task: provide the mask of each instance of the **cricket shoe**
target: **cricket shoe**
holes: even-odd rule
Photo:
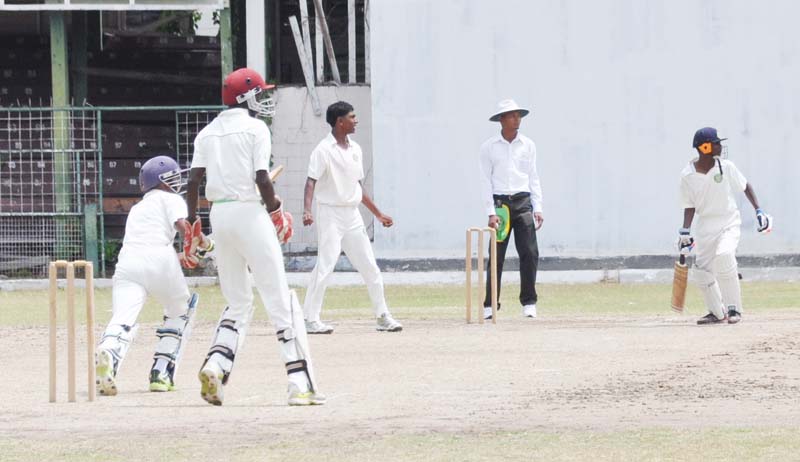
[[[728,323],[731,324],[735,324],[741,321],[741,313],[732,308],[728,310]]]
[[[115,383],[114,360],[113,356],[108,350],[100,349],[97,353],[95,358],[96,378],[96,384],[100,395],[111,396],[115,396],[117,393],[117,388]]]
[[[302,393],[295,384],[290,383],[288,389],[288,406],[295,406],[323,405],[326,403],[327,399],[324,394],[310,390]]]
[[[332,326],[325,324],[318,320],[316,321],[305,321],[306,331],[309,334],[332,334],[334,330]]]
[[[381,316],[377,318],[377,325],[376,330],[386,332],[398,332],[402,331],[403,327],[400,323],[395,320],[388,312],[384,312]]]
[[[697,322],[698,325],[704,325],[719,324],[728,321],[728,317],[726,316],[722,318],[718,318],[712,313],[708,313],[707,315],[699,319]]]
[[[175,387],[173,381],[167,373],[163,373],[156,369],[151,370],[149,390],[152,392],[166,392],[175,390]]]
[[[217,364],[209,361],[201,370],[199,374],[199,379],[201,383],[201,397],[209,403],[221,407],[223,399],[223,389],[224,387],[222,382],[223,376],[223,372]]]
[[[523,306],[522,311],[522,313],[524,317],[535,318],[537,317],[537,313],[536,304],[530,304],[532,305],[527,305]]]

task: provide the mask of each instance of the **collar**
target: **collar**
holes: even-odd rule
[[[510,142],[505,139],[502,135],[502,133],[500,133],[496,135],[492,138],[492,143],[503,142],[501,143],[508,144],[512,144],[516,142],[522,142],[522,135],[518,130],[517,134],[514,139]]]
[[[250,117],[248,110],[243,108],[231,108],[221,111],[218,116],[225,117],[238,117],[245,116]]]
[[[338,146],[338,142],[331,132],[329,132],[325,139],[326,144],[333,146]],[[348,145],[348,149],[352,145],[351,140],[349,135],[346,135]]]

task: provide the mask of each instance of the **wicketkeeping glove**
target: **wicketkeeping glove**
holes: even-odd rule
[[[680,254],[685,255],[689,255],[695,246],[693,237],[690,234],[690,229],[686,228],[681,228],[679,231],[678,246]]]
[[[761,208],[756,210],[757,226],[757,231],[760,233],[766,234],[771,232],[773,223],[773,219],[771,215],[766,214]]]

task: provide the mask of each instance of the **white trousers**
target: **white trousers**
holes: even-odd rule
[[[213,205],[210,215],[211,224],[215,241],[215,258],[221,290],[229,308],[226,317],[231,320],[248,324],[251,313],[254,299],[251,285],[255,284],[270,319],[278,331],[292,326],[289,289],[284,269],[283,256],[274,227],[264,206],[257,202],[227,202]],[[252,282],[248,271],[248,267],[253,276]]]
[[[164,315],[171,318],[177,318],[186,314],[188,309],[189,291],[175,251],[171,246],[157,247],[123,247],[113,278],[112,293],[112,316],[101,340],[99,348],[112,352],[119,367],[135,337],[137,320],[148,295],[153,296],[163,307]]]
[[[148,295],[153,296],[163,307],[165,316],[178,317],[186,314],[189,291],[175,251],[171,246],[157,248],[147,247],[124,248],[120,255],[113,278],[112,301],[112,317],[108,325],[117,325],[134,326]]]
[[[385,299],[383,281],[360,213],[357,206],[338,207],[318,204],[316,218],[318,245],[317,261],[313,271],[304,303],[304,313],[307,321],[319,321],[325,291],[342,249],[353,266],[361,275],[367,287],[376,318],[388,311]]]
[[[719,318],[724,317],[731,308],[741,314],[742,310],[740,283],[738,277],[738,267],[735,256],[740,238],[740,226],[737,224],[726,227],[716,234],[698,234],[695,247],[696,257],[694,271],[694,278],[703,295],[707,310]]]

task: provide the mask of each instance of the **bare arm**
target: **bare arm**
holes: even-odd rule
[[[189,178],[187,185],[187,189],[186,198],[188,215],[187,220],[192,223],[196,220],[196,213],[199,196],[199,187],[205,174],[205,168],[191,168]]]
[[[305,184],[304,191],[304,207],[302,219],[304,226],[310,226],[314,222],[312,211],[311,211],[316,182],[318,180],[308,177]]]
[[[385,227],[390,227],[393,225],[393,221],[391,217],[382,213],[377,206],[368,195],[364,189],[362,184],[362,202],[373,214],[382,224]]]
[[[747,183],[744,192],[747,198],[752,205],[756,210],[760,209],[759,203],[753,188],[750,183]]]
[[[277,210],[282,204],[275,194],[273,185],[266,170],[258,170],[256,173],[256,177],[255,182],[261,196],[262,200],[266,206],[267,210],[270,212]]]
[[[691,227],[695,213],[695,208],[686,208],[685,210],[684,208],[684,213],[683,228],[687,229]]]

